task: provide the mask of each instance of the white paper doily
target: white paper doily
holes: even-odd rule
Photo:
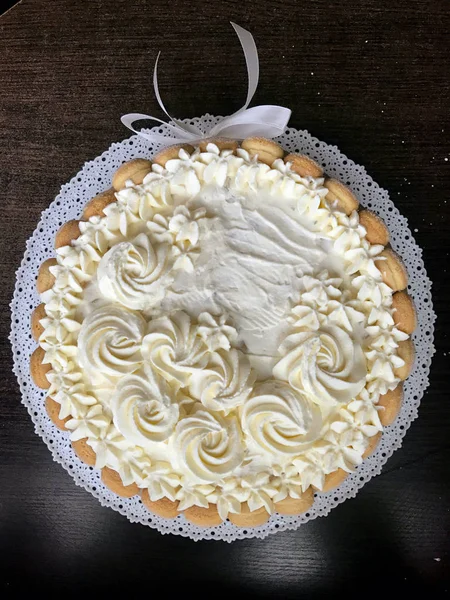
[[[314,504],[308,512],[300,516],[288,517],[276,514],[263,526],[247,529],[238,528],[228,521],[214,528],[200,528],[187,522],[182,514],[170,521],[149,513],[137,496],[130,499],[120,498],[105,488],[100,479],[100,473],[80,462],[70,447],[68,433],[57,430],[46,415],[44,404],[45,392],[38,389],[31,380],[29,369],[29,358],[36,346],[30,332],[30,314],[40,301],[34,285],[40,263],[55,254],[53,248],[56,231],[67,220],[79,217],[85,204],[95,195],[110,186],[112,174],[124,162],[134,157],[151,157],[160,147],[136,135],[113,145],[100,156],[85,164],[81,171],[67,184],[63,185],[59,195],[43,213],[40,222],[26,246],[26,251],[17,275],[15,290],[11,306],[12,314],[11,341],[13,350],[14,368],[21,390],[23,403],[27,408],[34,423],[36,433],[45,441],[55,460],[63,466],[78,484],[97,498],[103,506],[109,506],[132,521],[147,525],[163,533],[171,533],[195,539],[218,539],[230,542],[239,539],[254,537],[263,538],[271,533],[296,528],[315,517],[327,515],[332,508],[347,499],[355,496],[359,489],[375,475],[379,474],[386,461],[401,444],[406,431],[417,416],[419,403],[427,386],[431,359],[434,352],[433,337],[435,314],[432,307],[431,284],[424,267],[421,250],[413,238],[405,217],[401,215],[384,190],[375,183],[362,167],[350,160],[335,147],[321,142],[307,133],[290,128],[276,140],[288,151],[305,153],[322,165],[327,174],[335,177],[350,186],[364,206],[378,213],[390,229],[392,246],[403,258],[410,276],[409,292],[415,301],[418,317],[418,327],[413,337],[417,354],[414,370],[405,384],[405,398],[400,414],[393,425],[386,429],[376,452],[336,489],[326,494],[317,494]],[[186,122],[197,125],[203,132],[209,130],[220,118],[206,115]],[[155,129],[161,134],[168,133],[164,125]]]

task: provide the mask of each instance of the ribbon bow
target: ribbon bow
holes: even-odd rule
[[[163,103],[159,91],[157,77],[157,70],[160,52],[155,63],[153,78],[153,84],[156,98],[161,108],[169,119],[169,124],[153,116],[137,113],[130,113],[122,116],[121,121],[127,128],[144,138],[154,142],[167,144],[194,141],[216,136],[221,136],[240,139],[250,136],[260,136],[271,138],[281,135],[285,130],[292,111],[284,107],[273,105],[264,105],[248,108],[257,88],[259,77],[259,63],[256,45],[252,34],[235,23],[231,23],[240,41],[245,57],[248,76],[248,89],[246,101],[243,107],[231,115],[223,118],[205,134],[198,127],[187,124],[170,116]],[[134,129],[133,124],[136,120],[151,120],[166,125],[170,133],[170,136]]]

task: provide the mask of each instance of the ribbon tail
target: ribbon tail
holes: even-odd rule
[[[245,29],[233,22],[230,22],[238,37],[242,47],[246,63],[248,79],[248,84],[247,97],[244,106],[234,113],[232,116],[244,111],[247,109],[257,89],[259,78],[259,59],[256,44],[252,35],[249,31]]]
[[[187,132],[183,129],[152,116],[138,113],[129,113],[121,117],[121,122],[132,132],[150,141],[158,143],[181,143],[203,138],[203,134],[199,131],[198,135]],[[152,120],[165,126],[169,130],[167,136],[153,131],[148,133],[144,131],[135,129],[133,125],[134,122],[141,120]]]

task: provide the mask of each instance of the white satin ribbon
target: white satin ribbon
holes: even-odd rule
[[[161,108],[169,119],[168,123],[152,116],[139,113],[130,113],[122,116],[121,121],[131,131],[152,142],[168,144],[195,141],[215,136],[219,136],[240,139],[250,136],[259,136],[271,138],[281,135],[285,130],[291,114],[291,109],[274,105],[264,105],[248,108],[257,88],[259,77],[259,63],[256,45],[252,34],[235,23],[231,22],[242,46],[246,62],[248,77],[248,88],[246,102],[240,109],[231,115],[223,118],[213,127],[205,133],[195,126],[187,124],[170,116],[164,105],[159,92],[157,77],[157,69],[160,53],[159,53],[155,63],[153,78],[153,84],[156,98]],[[169,136],[137,130],[133,127],[133,123],[139,120],[152,120],[165,125],[169,130]]]

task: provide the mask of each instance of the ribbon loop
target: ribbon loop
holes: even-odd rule
[[[156,98],[162,110],[169,119],[168,123],[152,116],[139,113],[130,113],[122,116],[121,121],[131,131],[152,142],[167,144],[189,142],[220,135],[240,139],[250,136],[259,136],[271,138],[281,135],[285,130],[291,114],[290,109],[274,105],[264,105],[248,108],[257,88],[259,77],[259,61],[256,45],[252,34],[235,23],[231,22],[241,44],[246,62],[248,78],[247,98],[245,104],[233,114],[224,118],[209,131],[205,135],[195,126],[173,118],[166,109],[162,100],[159,90],[157,74],[158,61],[161,53],[158,54],[155,64],[153,76],[153,84]],[[139,120],[152,120],[166,126],[169,131],[165,134],[136,130],[132,125]]]

